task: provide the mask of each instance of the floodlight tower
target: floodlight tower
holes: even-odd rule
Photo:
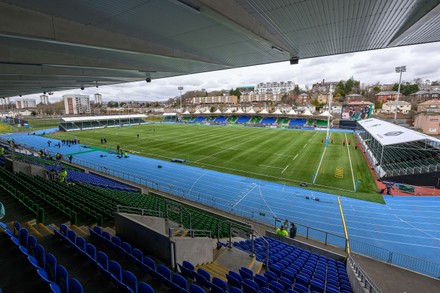
[[[329,115],[328,114],[327,122],[327,126],[326,143],[326,147],[328,146],[330,138],[330,119],[331,115]],[[328,110],[329,114],[330,114],[331,104],[332,104],[333,84],[330,84],[329,93],[329,97]]]
[[[178,89],[180,92],[180,112],[183,113],[182,104],[182,94],[183,86],[179,86]]]
[[[396,99],[395,108],[394,118],[394,122],[397,123],[397,119],[398,105],[400,93],[401,81],[402,77],[402,73],[405,72],[406,72],[406,66],[398,66],[400,67],[396,67],[395,70],[396,73],[400,73],[398,88],[398,94]]]

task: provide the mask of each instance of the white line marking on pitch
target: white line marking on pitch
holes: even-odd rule
[[[273,168],[280,169],[284,169],[281,167],[276,167],[268,165],[259,165],[259,167]]]
[[[293,161],[297,158],[298,154],[296,154],[294,158],[291,160]]]
[[[289,164],[283,169],[284,170],[280,173],[283,174],[286,169],[291,165]]]
[[[237,205],[250,193],[258,186],[260,186],[254,183],[251,183],[254,185],[241,199],[233,205],[232,204],[232,208],[233,208]]]
[[[347,143],[346,144],[348,155],[350,166],[352,176],[353,186],[353,191],[356,187],[355,186],[354,174],[352,166],[351,156],[350,155],[349,144]],[[348,142],[346,132],[345,134],[345,138],[346,142],[347,142]]]
[[[321,166],[324,156],[326,152],[327,147],[325,147],[319,163],[316,173],[316,177],[315,175],[312,183],[314,184],[319,173],[319,170]]]
[[[306,144],[302,147],[304,148],[308,145]]]

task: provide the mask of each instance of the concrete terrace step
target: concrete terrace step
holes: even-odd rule
[[[42,237],[44,237],[48,235],[52,235],[55,233],[49,227],[48,225],[45,225],[41,223],[37,223],[39,224],[35,224],[34,227],[37,231],[38,230]]]
[[[70,225],[70,227],[69,228],[74,231],[75,231],[76,235],[79,236],[83,236],[81,237],[88,236],[89,234],[89,233],[87,229],[88,228],[83,229],[84,226],[79,227],[79,226],[74,225]]]
[[[198,269],[199,267],[209,272],[211,276],[212,277],[210,278],[215,277],[219,278],[225,281],[227,281],[226,279],[226,275],[229,271],[229,269],[214,262],[207,264],[197,267]]]
[[[256,260],[255,256],[251,256],[246,252],[237,249],[232,247],[233,248],[225,247],[220,247],[220,251],[214,261],[217,266],[225,268],[228,272],[230,270],[234,271],[238,271],[241,267],[245,267],[251,269],[255,273],[259,273],[262,267],[262,263]]]

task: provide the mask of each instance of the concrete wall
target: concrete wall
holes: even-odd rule
[[[197,265],[205,263],[212,262],[214,257],[213,239],[206,237],[198,237],[194,238],[184,237],[177,237],[172,239],[175,241],[176,249],[176,261],[181,264],[185,260],[190,261],[193,265]]]
[[[174,259],[174,255],[177,263],[181,263],[185,260],[189,261],[195,265],[213,261],[213,248],[215,240],[205,237],[189,238],[191,237],[173,237],[171,240],[168,235],[169,227],[176,228],[177,224],[171,221],[156,217],[138,215],[122,213],[115,214],[115,227],[117,235],[125,241],[129,242],[133,247],[138,248],[147,254],[149,254],[165,263],[171,267],[175,266]]]
[[[344,261],[346,256],[342,255],[326,250],[322,248],[318,247],[293,239],[286,237],[284,237],[270,231],[266,231],[266,236],[282,241],[291,245],[293,245],[302,249],[332,258],[336,260]]]
[[[115,216],[115,225],[116,233],[133,246],[159,259],[170,266],[172,263],[171,243],[167,233],[164,233],[166,225],[164,219],[160,218],[121,213],[117,213]]]
[[[44,167],[31,164],[25,162],[19,161],[14,160],[13,162],[12,160],[12,168],[14,173],[18,173],[20,172],[24,173],[28,175],[37,176],[37,175],[47,179],[47,173]]]

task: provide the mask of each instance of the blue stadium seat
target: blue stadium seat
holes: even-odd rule
[[[120,264],[116,261],[115,260],[111,260],[109,261],[108,270],[111,275],[112,279],[114,279],[116,284],[117,284],[122,281],[122,268]]]
[[[106,253],[101,251],[98,251],[96,257],[97,262],[99,266],[103,268],[104,270],[108,270],[108,257]]]
[[[211,292],[214,293],[223,293],[227,292],[227,283],[221,279],[217,277],[213,277],[212,279],[211,286]]]
[[[190,293],[206,293],[204,289],[201,287],[195,284],[191,284],[190,289]]]
[[[260,293],[275,293],[274,291],[269,288],[265,287],[261,287],[260,289]]]
[[[229,293],[244,293],[240,288],[233,286],[232,285],[229,289]]]
[[[145,256],[147,257],[144,257],[143,263],[148,266],[151,270],[156,271],[156,264],[154,260],[149,257]]]
[[[257,293],[259,292],[259,288],[258,284],[251,279],[247,278],[245,279],[244,279],[242,284],[243,290],[244,293]]]
[[[56,278],[56,274],[57,262],[56,258],[53,254],[47,253],[46,252],[45,259],[46,261],[46,265],[44,269],[38,269],[37,271],[41,278],[47,282],[49,283],[54,282],[55,282]]]
[[[142,264],[143,260],[143,252],[140,250],[136,248],[133,248],[131,256],[132,255],[134,258],[134,264],[137,264],[137,261],[141,262]]]
[[[122,281],[131,291],[136,293],[138,289],[137,279],[135,275],[131,272],[127,270],[124,270],[122,274]]]
[[[180,293],[182,290],[187,291],[188,289],[188,284],[186,279],[182,276],[178,274],[173,274],[172,278],[171,279],[171,288],[172,292],[176,293]]]
[[[29,255],[28,258],[29,262],[37,269],[44,269],[45,267],[46,260],[45,259],[45,251],[43,246],[39,244],[37,244],[34,250],[34,256]]]
[[[28,254],[31,256],[35,256],[35,249],[37,245],[37,240],[34,235],[29,235],[28,238],[28,248],[27,246]]]
[[[194,267],[191,263],[187,261],[183,261],[182,264],[178,264],[179,269],[183,276],[189,279],[193,280],[194,278]]]
[[[93,229],[94,232],[99,235],[102,235],[102,231],[101,227],[97,226],[94,226]]]
[[[121,240],[118,236],[112,236],[111,240],[115,245],[116,246],[121,246],[122,241]]]
[[[96,249],[94,245],[90,243],[87,243],[86,248],[86,254],[89,256],[90,260],[90,261],[95,262],[96,260],[96,253],[97,253]]]
[[[239,270],[239,272],[243,280],[247,278],[248,279],[254,280],[253,279],[253,272],[249,269],[245,267],[241,267]]]
[[[80,251],[85,252],[86,250],[86,242],[84,238],[80,236],[79,235],[76,239],[76,245]]]
[[[264,274],[264,276],[268,279],[269,283],[271,281],[277,281],[278,276],[273,272],[271,271],[266,271]]]
[[[14,237],[19,238],[19,233],[21,229],[21,226],[19,222],[15,221],[13,224],[13,233]]]
[[[285,277],[280,277],[278,280],[279,284],[280,283],[284,286],[284,290],[287,290],[292,288],[292,284],[293,284],[291,280]]]
[[[155,293],[155,290],[148,284],[144,282],[139,282],[138,285],[138,293]]]
[[[61,293],[62,292],[69,292],[69,278],[67,270],[64,266],[60,265],[57,265],[56,270],[56,276],[55,283],[59,288]],[[50,285],[53,291],[56,292],[56,288],[55,290],[53,289],[57,287],[54,287],[53,284],[52,282]]]
[[[59,229],[61,234],[65,236],[66,237],[68,236],[68,232],[69,230],[67,226],[65,224],[61,224]]]
[[[196,283],[203,287],[205,287],[209,288],[210,286],[211,278],[209,273],[205,270],[201,268],[200,268],[195,272],[194,276],[195,276]]]
[[[68,240],[70,241],[72,245],[75,245],[76,243],[76,235],[75,231],[71,230],[68,230],[67,235]]]
[[[275,292],[276,293],[284,293],[284,287],[281,283],[274,281],[270,281],[269,284],[269,288]]]
[[[74,278],[70,278],[69,281],[69,293],[83,293],[83,287],[81,283],[76,279]]]
[[[258,284],[260,288],[263,287],[268,287],[268,284],[269,282],[267,277],[263,275],[257,274],[255,274],[254,279],[254,281]]]
[[[226,277],[229,285],[241,289],[242,278],[241,277],[238,273],[231,271],[230,270],[228,274],[226,274]]]
[[[172,273],[170,269],[166,266],[162,264],[160,264],[157,266],[157,270],[159,281],[164,284],[168,286],[170,285],[171,279],[171,275]]]
[[[121,248],[127,252],[127,253],[131,254],[132,252],[132,248],[131,244],[130,244],[127,242],[122,242],[121,244]]]
[[[307,293],[309,292],[308,287],[307,287],[302,284],[298,283],[297,285],[296,283],[294,289],[299,292],[302,293]]]

